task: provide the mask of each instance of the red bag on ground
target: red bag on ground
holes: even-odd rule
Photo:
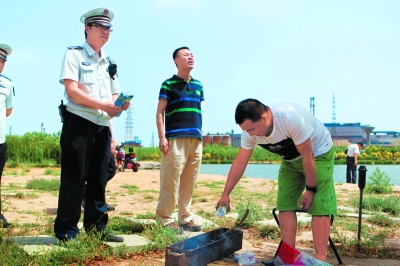
[[[282,244],[280,248],[279,249],[278,254],[274,261],[275,265],[289,265],[308,266],[312,265],[321,266],[325,266],[332,265],[317,259],[311,256],[304,252],[299,251],[286,243],[287,242],[282,242]]]

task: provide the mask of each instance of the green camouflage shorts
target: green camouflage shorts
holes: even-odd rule
[[[331,150],[326,153],[315,158],[316,170],[316,181],[318,185],[318,190],[315,194],[312,206],[309,208],[308,213],[312,215],[335,215],[337,210],[335,188],[333,179],[334,163],[334,152],[332,147]],[[304,192],[305,186],[305,177],[302,159],[297,161],[291,162],[283,161],[279,170],[278,183],[278,189],[277,210],[282,211],[289,211],[300,210],[299,206],[299,202]]]

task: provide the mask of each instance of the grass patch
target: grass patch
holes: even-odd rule
[[[138,190],[138,187],[134,185],[131,185],[125,184],[121,186],[120,187],[120,188],[124,188],[128,190],[128,194],[131,195],[135,194]]]
[[[159,194],[159,191],[157,190],[142,190],[139,192],[148,193],[152,193]]]
[[[259,236],[263,238],[267,238],[269,240],[274,240],[282,237],[281,236],[280,230],[277,226],[269,225],[258,226],[257,228],[259,232]]]
[[[14,176],[18,175],[18,171],[16,170],[10,170],[12,171],[8,171],[3,174],[6,175],[10,175]]]
[[[122,211],[121,210],[120,215],[127,215],[125,216],[129,215],[133,215],[133,213],[128,211]]]
[[[362,203],[364,211],[365,210],[379,212],[383,212],[391,214],[397,217],[400,213],[400,196],[396,195],[382,196],[384,195],[371,195],[371,196],[364,198]],[[354,208],[358,208],[359,206],[359,198],[357,197],[350,200],[350,202]]]
[[[7,163],[7,167],[12,168],[16,168],[20,165],[19,164],[18,162],[14,160],[11,160]]]
[[[209,183],[207,182],[199,182],[196,184],[201,185],[202,185],[211,189],[220,188],[222,188],[225,184],[227,182],[223,181],[216,181],[214,182]]]
[[[121,217],[112,217],[107,225],[107,226],[113,233],[118,234],[131,234],[140,233],[144,231],[145,227],[145,225],[141,223],[135,222],[125,219]]]
[[[366,220],[369,222],[373,224],[375,224],[384,227],[390,227],[395,225],[396,223],[394,220],[387,216],[380,214],[375,214]]]
[[[22,171],[23,173],[27,173],[30,172],[31,168],[29,166],[25,165],[22,166]]]
[[[136,219],[154,219],[155,221],[156,217],[156,214],[148,212],[145,214],[138,214],[136,217]]]
[[[52,168],[47,168],[46,170],[45,168],[44,175],[58,175],[59,177],[60,173],[60,170],[50,169]]]
[[[147,200],[151,200],[155,198],[153,195],[148,194],[144,194],[143,197],[143,198]]]
[[[154,242],[153,247],[158,250],[165,249],[166,246],[177,242],[181,240],[180,236],[175,235],[177,234],[167,227],[162,226],[158,224],[151,224],[145,226],[145,230],[140,234],[142,235],[148,239]]]
[[[25,198],[25,194],[22,192],[16,192],[16,198],[21,198],[19,199]]]
[[[24,210],[20,211],[20,213],[29,214],[38,215],[40,214],[36,211],[30,210]]]
[[[207,202],[208,200],[208,199],[203,197],[200,197],[196,198],[192,198],[192,204],[199,202]]]
[[[9,183],[8,186],[10,188],[20,188],[25,187],[23,185],[15,183]]]
[[[40,190],[43,191],[59,191],[60,185],[60,180],[58,179],[53,179],[49,180],[43,179],[36,179],[36,178],[27,182],[25,188],[30,189]]]
[[[381,171],[379,167],[378,166],[369,178],[368,176],[368,180],[370,180],[373,182],[367,182],[364,192],[370,194],[374,193],[379,194],[388,194],[392,192],[393,192],[393,190],[394,184],[390,182],[390,178],[386,173]]]

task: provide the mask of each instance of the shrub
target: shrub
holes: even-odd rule
[[[280,230],[277,226],[269,225],[265,225],[263,226],[259,226],[258,228],[260,237],[270,239],[268,240],[273,240],[277,238],[280,238],[281,232],[280,234]]]
[[[390,182],[390,178],[385,172],[381,172],[380,168],[378,167],[377,166],[376,170],[367,178],[373,182],[367,182],[367,184],[365,190],[366,193],[389,194],[393,191],[394,184]]]
[[[378,196],[372,195],[363,199],[363,209],[371,211],[382,212],[391,213],[389,214],[398,215],[400,214],[400,197],[395,195],[383,196]],[[351,203],[353,207],[359,207],[359,200],[358,198],[354,198],[349,202]]]

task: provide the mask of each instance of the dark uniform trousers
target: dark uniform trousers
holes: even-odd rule
[[[7,144],[5,143],[1,144],[0,145],[0,180],[1,180],[2,175],[6,160],[6,156]]]
[[[356,183],[357,181],[357,176],[356,165],[354,165],[355,161],[355,159],[356,158],[347,156],[346,161],[347,166],[346,169],[346,182],[349,183]]]
[[[6,143],[2,143],[4,144],[0,144],[0,183],[1,181],[1,179],[2,175],[6,160],[6,153],[7,147]],[[2,210],[1,203],[1,195],[0,197],[0,215]],[[5,219],[4,216],[0,216],[0,223],[3,217],[5,221]],[[0,185],[1,187],[1,184]]]
[[[84,224],[85,230],[96,229],[100,231],[105,230],[108,219],[107,210],[105,203],[105,189],[107,181],[107,175],[110,156],[110,142],[111,136],[109,127],[97,125],[77,115],[67,112],[67,116],[64,120],[60,142],[62,151],[61,172],[61,182],[59,194],[57,216],[55,221],[54,230],[56,237],[62,240],[68,238],[75,238],[79,231],[77,224],[80,218],[82,201],[85,187],[85,182],[87,183],[86,194],[86,203],[84,211]]]

